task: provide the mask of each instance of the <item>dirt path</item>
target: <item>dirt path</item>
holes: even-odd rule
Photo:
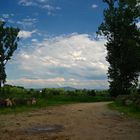
[[[126,117],[117,112],[109,110],[107,107],[108,102],[103,102],[101,103],[88,103],[76,104],[54,107],[47,107],[47,108],[34,111],[26,113],[22,113],[15,115],[0,115],[0,140],[140,140],[140,122]]]

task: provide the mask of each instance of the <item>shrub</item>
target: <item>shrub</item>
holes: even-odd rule
[[[87,95],[91,96],[95,96],[96,95],[95,90],[88,90],[87,93]]]
[[[132,106],[139,110],[140,110],[140,94],[131,94],[129,95],[122,95],[117,97],[116,102],[117,103],[121,105],[128,106]]]

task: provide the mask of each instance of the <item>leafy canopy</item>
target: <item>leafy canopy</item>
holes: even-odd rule
[[[18,34],[20,30],[17,28],[9,27],[5,27],[5,22],[1,21],[0,22],[0,88],[2,83],[4,84],[6,80],[5,66],[8,61],[9,60],[10,60],[14,52],[17,48],[17,43],[19,39],[18,36]]]
[[[137,26],[136,24],[139,20],[140,16],[140,1],[136,0],[103,0],[108,6],[108,8],[104,10],[104,19],[103,23],[99,26],[98,34],[106,36],[107,40],[106,47],[107,51],[107,55],[106,59],[109,63],[110,65],[108,69],[108,75],[110,86],[110,91],[112,95],[116,96],[120,94],[126,94],[130,93],[132,89],[135,90],[138,84],[138,78],[140,71],[140,31]]]

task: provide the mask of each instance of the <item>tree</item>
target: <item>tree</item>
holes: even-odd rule
[[[108,69],[108,75],[110,86],[110,93],[114,96],[116,96],[120,94],[128,94],[132,91],[130,90],[136,88],[138,84],[138,77],[140,73],[140,31],[137,26],[136,24],[138,21],[139,16],[140,18],[140,10],[139,12],[140,1],[138,0],[103,0],[108,6],[108,8],[104,10],[104,22],[100,25],[97,33],[101,35],[102,35],[106,36],[107,40],[106,47],[107,51],[107,55],[106,59],[109,63],[110,65]]]
[[[0,88],[6,81],[6,76],[5,67],[8,61],[9,60],[10,60],[14,52],[17,48],[17,43],[19,39],[18,37],[19,29],[17,28],[9,27],[5,27],[5,22],[1,21],[0,22]]]

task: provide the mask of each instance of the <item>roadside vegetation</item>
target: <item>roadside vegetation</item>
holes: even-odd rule
[[[114,102],[110,104],[109,103],[109,108],[114,109],[112,110],[117,110],[122,113],[128,116],[138,119],[140,119],[140,94],[136,93],[135,93],[128,95],[124,95],[118,96]]]
[[[107,60],[109,64],[108,71],[107,76],[108,74],[109,88],[109,92],[115,99],[116,97],[115,102],[110,105],[113,109],[116,109],[129,115],[136,116],[140,117],[140,87],[138,87],[139,83],[140,69],[140,29],[137,25],[139,22],[140,10],[139,12],[140,7],[139,2],[138,0],[124,0],[126,1],[118,0],[103,0],[103,1],[107,6],[108,7],[104,9],[103,15],[104,13],[104,19],[101,25],[99,26],[97,34],[102,35],[106,37],[107,41],[105,45],[107,52],[106,60]]]
[[[26,89],[22,87],[19,87],[6,85],[2,89],[1,87],[0,96],[0,114],[14,113],[26,111],[37,108],[40,108],[48,106],[58,105],[74,103],[87,103],[92,102],[107,101],[111,101],[112,99],[108,92],[109,91],[100,91],[81,89],[83,90],[78,89],[74,90],[69,90],[50,88],[45,88],[41,90],[30,89]]]

